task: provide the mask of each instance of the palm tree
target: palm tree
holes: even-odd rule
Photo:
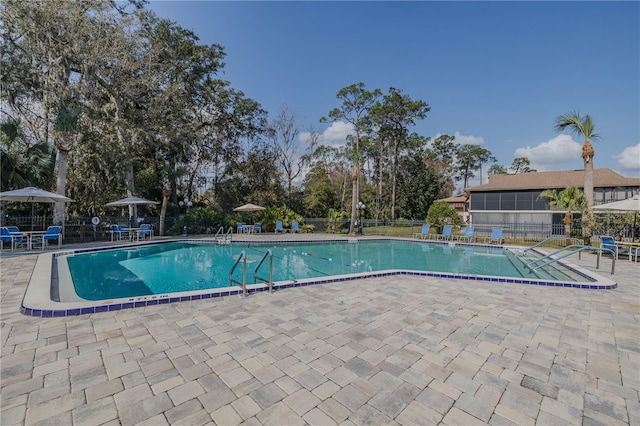
[[[589,115],[581,116],[579,112],[575,110],[567,114],[558,117],[554,125],[554,131],[559,132],[568,129],[575,135],[584,137],[584,143],[582,149],[582,156],[584,163],[584,192],[587,202],[583,217],[582,228],[586,244],[592,235],[593,214],[591,210],[594,201],[593,180],[594,171],[593,160],[595,152],[589,140],[595,140],[600,137],[595,131],[595,125]]]
[[[8,119],[0,124],[0,191],[6,191],[27,186],[39,186],[50,178],[51,166],[51,160],[48,149],[48,145],[45,143],[28,146],[25,136],[22,131],[19,120]],[[0,222],[4,227],[6,216],[6,201],[0,201]]]
[[[566,210],[565,218],[563,220],[565,227],[565,238],[571,238],[571,226],[573,219],[573,211],[578,210],[582,210],[587,206],[587,201],[585,193],[575,186],[571,186],[559,191],[552,189],[543,191],[538,197],[547,198],[551,207],[555,207],[560,210]]]

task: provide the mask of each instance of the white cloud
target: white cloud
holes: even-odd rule
[[[573,161],[581,158],[581,144],[573,140],[570,135],[561,134],[546,142],[543,142],[536,146],[532,147],[528,146],[523,148],[516,149],[514,153],[514,158],[525,157],[529,159],[533,168],[540,170],[546,169],[546,165],[563,163]]]
[[[319,138],[319,143],[322,145],[337,147],[344,146],[346,143],[348,135],[355,135],[355,130],[353,124],[341,121],[337,121],[330,124],[332,125],[323,131]],[[308,141],[310,134],[307,132],[301,132],[298,138],[303,141]]]
[[[462,135],[458,132],[455,132],[453,136],[454,136],[455,140],[454,142],[460,145],[470,144],[471,145],[480,145],[484,143],[483,137],[481,137],[470,135]],[[437,133],[432,139],[430,143],[434,143],[432,142],[443,134],[442,133]]]
[[[636,144],[638,145],[626,147],[621,154],[612,156],[617,160],[617,166],[622,169],[628,171],[636,171],[640,170],[640,143]]]
[[[462,135],[458,132],[454,132],[455,142],[461,145],[480,145],[484,143],[484,139],[481,137],[479,137],[471,135]]]

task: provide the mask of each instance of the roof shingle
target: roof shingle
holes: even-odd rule
[[[584,170],[566,170],[564,171],[554,171],[534,172],[514,174],[498,174],[490,176],[487,184],[466,188],[467,191],[474,192],[482,192],[512,190],[533,190],[562,189],[572,185],[582,189],[584,185]],[[625,177],[607,168],[594,169],[594,188],[609,187],[640,187],[640,178],[631,178]]]

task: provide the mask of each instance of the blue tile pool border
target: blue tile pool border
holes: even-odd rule
[[[509,277],[495,277],[480,275],[441,272],[402,270],[380,271],[329,277],[321,277],[297,281],[274,283],[273,287],[274,291],[312,285],[343,282],[361,279],[402,275],[435,278],[458,279],[487,282],[530,285],[597,290],[609,290],[617,288],[617,282],[598,284],[594,277],[585,272],[566,263],[562,263],[564,267],[592,282],[574,282],[528,279]],[[21,313],[28,316],[43,317],[58,317],[82,315],[160,305],[232,296],[242,296],[242,287],[226,287],[200,291],[195,294],[185,295],[168,294],[158,295],[153,295],[121,299],[112,303],[98,304],[94,306],[78,307],[67,309],[52,309],[32,308],[25,306],[25,297],[22,301],[20,309]],[[235,241],[231,244],[300,244],[342,242],[358,242],[358,240],[338,239],[329,240],[283,240],[253,241],[241,240]],[[53,258],[66,255],[108,250],[113,250],[132,247],[129,245],[61,251],[53,254]],[[168,241],[150,242],[138,245],[150,245],[180,242],[187,242],[211,244],[213,240],[207,239],[181,239]],[[421,241],[387,238],[368,238],[362,241],[387,241],[398,240],[414,242],[420,244],[445,245],[449,242]],[[254,284],[247,287],[247,294],[264,292],[270,290],[266,284]],[[461,243],[455,242],[458,246],[503,248],[499,245]]]

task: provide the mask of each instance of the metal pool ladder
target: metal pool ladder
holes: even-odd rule
[[[267,250],[258,264],[255,269],[253,274],[254,278],[254,283],[257,283],[257,281],[261,281],[268,284],[269,288],[269,293],[273,293],[273,255],[271,250]],[[262,278],[257,275],[259,269],[264,261],[269,256],[269,278],[267,279]]]
[[[229,286],[238,285],[242,287],[242,295],[243,297],[247,295],[247,255],[243,250],[238,257],[238,258],[230,270],[229,275]],[[253,276],[254,278],[254,283],[260,281],[268,284],[269,289],[269,293],[273,293],[273,255],[271,250],[267,250],[254,270]],[[269,278],[267,279],[258,276],[258,271],[267,257],[269,258]],[[238,281],[233,278],[233,274],[236,268],[240,263],[242,261],[242,281]]]
[[[238,285],[242,286],[243,291],[242,292],[242,296],[246,296],[247,293],[246,284],[247,257],[245,251],[242,251],[238,257],[238,258],[230,270],[229,275],[229,286]],[[233,274],[236,268],[242,260],[243,266],[242,282],[238,281],[233,278]]]
[[[231,243],[232,239],[233,232],[233,228],[231,227],[230,226],[225,234],[223,226],[220,226],[214,237],[215,242],[218,244],[222,244],[226,245]]]

